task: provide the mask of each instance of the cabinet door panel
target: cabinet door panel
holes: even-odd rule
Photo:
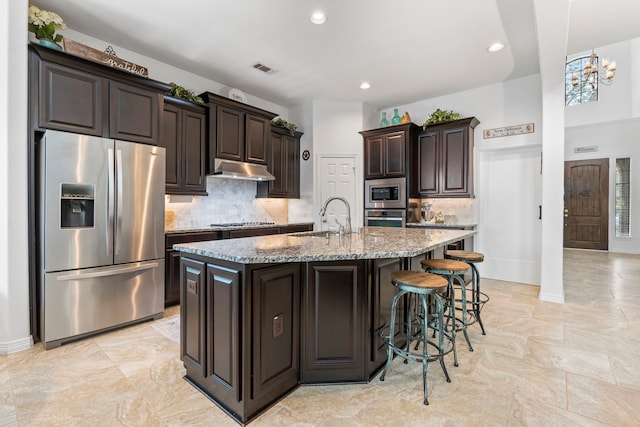
[[[159,110],[162,95],[156,92],[151,91],[131,86],[115,81],[110,81],[110,134],[111,138],[156,145],[158,142]]]
[[[379,178],[384,176],[384,136],[376,136],[374,137],[369,137],[365,139],[365,179],[375,178]]]
[[[300,296],[300,266],[296,263],[254,270],[252,283],[253,315],[253,339],[252,396],[253,400],[268,399],[275,393],[284,393],[297,385],[299,373],[299,318]]]
[[[216,157],[231,160],[244,161],[244,113],[235,110],[219,106],[217,108],[216,123],[217,127],[216,132]]]
[[[270,128],[270,124],[267,120],[247,114],[245,118],[246,122],[246,133],[245,160],[254,163],[267,164],[267,145],[269,138]]]
[[[391,304],[394,296],[397,294],[397,288],[391,284],[391,274],[402,269],[402,258],[394,258],[392,259],[380,259],[372,261],[373,271],[373,288],[371,293],[370,308],[371,323],[369,331],[369,352],[370,352],[368,373],[370,375],[383,366],[387,358],[387,346],[382,340],[380,336],[381,331],[387,334],[390,323]],[[400,325],[403,320],[404,305],[401,302],[396,311],[396,325]],[[401,328],[396,328],[395,340],[396,344],[401,345],[399,341],[404,339],[404,335]]]
[[[159,146],[166,148],[166,190],[168,194],[176,190],[182,186],[181,178],[182,172],[181,164],[182,164],[182,152],[180,144],[182,131],[181,120],[181,110],[174,106],[165,104],[163,115],[162,125],[159,142]]]
[[[203,192],[206,190],[205,156],[206,132],[206,118],[204,114],[184,110],[183,115],[184,137],[183,141],[184,163],[184,187],[186,191]]]
[[[175,304],[180,302],[180,251],[168,250],[167,249],[165,259],[165,305]]]
[[[304,307],[304,353],[301,379],[302,383],[315,383],[337,381],[364,381],[367,376],[364,371],[364,336],[363,332],[364,316],[364,294],[362,273],[362,262],[346,262],[333,265],[325,263],[309,263],[303,301]]]
[[[420,164],[419,175],[419,191],[424,196],[430,194],[437,193],[439,186],[439,165],[438,132],[429,132],[420,136],[418,141],[419,147]]]
[[[204,285],[205,279],[205,264],[199,261],[183,258],[181,261],[181,299],[182,303],[181,312],[181,358],[186,365],[188,365],[201,375],[205,376],[205,325],[204,318],[205,308],[204,304],[205,300],[204,295],[205,289]]]
[[[285,186],[286,186],[283,172],[284,172],[286,166],[283,162],[283,149],[285,141],[285,136],[277,134],[272,134],[270,152],[270,159],[271,173],[277,178],[274,180],[269,182],[269,196],[281,195],[285,193]]]
[[[385,152],[385,175],[389,177],[396,176],[404,176],[406,171],[405,164],[405,131],[390,134],[386,136],[384,148]]]
[[[467,176],[468,166],[467,164],[469,156],[467,139],[465,135],[466,131],[465,128],[445,129],[442,135],[442,182],[441,191],[443,194],[450,193],[467,193]]]
[[[207,383],[208,387],[238,403],[241,399],[241,362],[240,341],[241,337],[240,326],[240,307],[239,294],[241,275],[239,271],[216,265],[208,264],[207,269],[207,280],[206,311],[208,315],[207,322]]]
[[[282,176],[285,178],[283,185],[284,194],[291,198],[300,198],[300,164],[299,139],[286,136],[284,137],[285,147],[283,154],[283,161],[285,170]]]
[[[105,136],[104,131],[108,85],[107,81],[98,76],[58,65],[42,62],[41,65],[39,107],[39,127],[56,129],[97,136]]]

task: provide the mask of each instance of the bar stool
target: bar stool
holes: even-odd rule
[[[484,254],[477,252],[461,250],[447,250],[445,253],[445,258],[466,262],[471,267],[471,288],[472,298],[471,305],[474,319],[477,321],[480,326],[483,335],[487,335],[481,317],[481,310],[484,305],[489,299],[488,295],[482,292],[480,286],[480,278],[478,270],[475,264],[484,261]]]
[[[452,315],[447,318],[447,324],[451,329],[453,341],[454,366],[458,366],[456,343],[457,332],[462,330],[470,352],[474,350],[468,337],[467,328],[468,323],[466,293],[464,274],[468,269],[468,264],[463,262],[449,259],[427,259],[420,262],[427,272],[442,276],[447,279],[448,285],[448,304],[451,308],[449,312]],[[454,281],[457,281],[461,291],[460,299],[456,299]],[[458,307],[456,307],[456,302],[460,302],[461,318],[457,317],[455,312]]]
[[[423,380],[423,403],[428,406],[427,391],[427,374],[428,362],[439,360],[447,382],[451,381],[444,362],[444,356],[453,350],[453,337],[446,334],[444,322],[444,305],[440,296],[448,290],[448,282],[442,277],[421,271],[401,270],[391,274],[391,283],[400,290],[393,298],[391,307],[389,333],[386,337],[382,331],[380,336],[387,344],[388,357],[380,380],[383,381],[395,354],[408,361],[422,362]],[[406,335],[406,342],[400,347],[395,344],[396,312],[399,300],[407,294],[409,303],[404,324]],[[421,352],[411,351],[411,343],[413,339],[418,340],[416,350],[422,342],[422,348]],[[411,310],[411,296],[415,296],[416,305],[420,304],[420,309]],[[429,329],[433,329],[434,333],[438,335],[437,341],[428,339]],[[434,312],[430,312],[431,302],[427,301],[427,296],[432,300]]]

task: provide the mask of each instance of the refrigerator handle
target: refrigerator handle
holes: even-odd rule
[[[122,150],[118,149],[116,151],[116,171],[117,197],[116,214],[115,239],[115,254],[118,254],[120,251],[120,243],[121,239],[120,236],[122,232],[122,215],[123,205],[122,207],[123,199],[123,173]]]
[[[79,280],[111,276],[142,271],[155,268],[159,266],[158,262],[147,262],[139,265],[120,267],[114,267],[107,270],[87,272],[81,272],[58,276],[56,280],[61,281]]]
[[[114,214],[115,204],[114,195],[115,187],[114,178],[115,174],[114,169],[114,150],[110,147],[108,150],[108,190],[107,213],[108,217],[106,229],[106,235],[107,255],[113,255],[113,236]]]

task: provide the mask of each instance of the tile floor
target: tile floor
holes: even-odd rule
[[[491,280],[483,280],[483,289],[492,297],[482,313],[489,332],[483,337],[475,325],[470,333],[475,352],[460,351],[460,365],[457,369],[448,364],[453,383],[445,383],[438,364],[429,365],[429,407],[422,404],[420,364],[394,361],[385,383],[376,378],[369,384],[301,387],[251,423],[251,427],[272,426],[612,426],[640,425],[640,355],[640,256],[620,255],[586,251],[566,250],[564,279],[566,304],[562,305],[538,301],[537,287]],[[175,333],[176,307],[168,309],[163,319],[87,339],[45,352],[40,344],[27,351],[0,357],[0,426],[196,426],[234,426],[238,425],[183,379],[184,370],[179,360]]]

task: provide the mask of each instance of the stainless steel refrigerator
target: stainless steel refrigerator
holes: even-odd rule
[[[39,287],[41,338],[46,350],[84,336],[134,322],[162,316],[164,305],[164,218],[165,148],[84,135],[48,130],[39,144],[39,212],[40,280]]]

